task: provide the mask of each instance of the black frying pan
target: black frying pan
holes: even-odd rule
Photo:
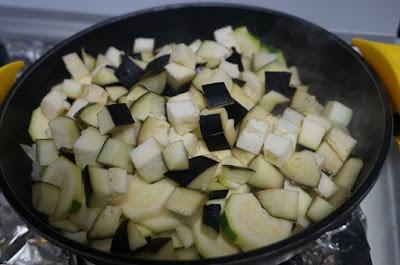
[[[104,52],[110,44],[122,50],[131,51],[134,38],[141,36],[156,38],[157,46],[171,42],[190,42],[197,38],[210,39],[215,29],[229,24],[233,26],[246,25],[252,31],[273,45],[282,49],[290,65],[298,65],[302,82],[310,85],[310,89],[324,104],[327,99],[336,99],[353,108],[354,117],[349,129],[358,140],[357,155],[364,160],[365,164],[351,198],[324,220],[301,233],[272,245],[250,252],[220,258],[190,262],[186,264],[257,264],[275,264],[295,254],[302,247],[345,219],[367,194],[377,179],[390,145],[392,128],[391,110],[387,97],[374,74],[362,58],[348,45],[332,34],[315,25],[295,17],[265,9],[223,4],[203,4],[201,5],[179,5],[150,9],[114,18],[83,31],[57,45],[27,70],[19,80],[1,108],[0,127],[0,162],[1,172],[0,185],[7,199],[23,220],[50,241],[91,261],[101,264],[175,264],[179,262],[145,261],[98,251],[65,238],[43,220],[33,208],[31,201],[31,163],[18,144],[28,141],[27,130],[31,112],[40,102],[51,86],[55,85],[68,75],[61,59],[62,55],[79,50],[83,45],[89,53]]]

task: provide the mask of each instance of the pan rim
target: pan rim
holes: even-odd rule
[[[5,180],[2,167],[0,162],[0,186],[6,198],[13,207],[20,218],[37,232],[57,245],[90,260],[100,261],[105,263],[124,264],[136,262],[140,264],[175,264],[179,263],[192,264],[219,264],[223,263],[236,264],[244,262],[254,262],[261,259],[271,259],[299,250],[306,244],[316,239],[328,230],[341,223],[359,204],[372,188],[378,177],[390,147],[392,132],[392,113],[389,99],[378,78],[366,61],[346,43],[341,39],[332,33],[315,24],[292,15],[262,7],[228,3],[202,2],[204,3],[183,3],[153,7],[132,12],[123,15],[110,18],[85,29],[73,35],[59,43],[52,48],[36,62],[30,66],[16,83],[0,108],[0,127],[2,126],[5,113],[17,89],[23,84],[25,79],[38,67],[60,49],[74,40],[92,31],[107,25],[135,16],[163,11],[188,8],[206,7],[213,8],[228,8],[249,10],[267,13],[306,25],[328,36],[350,54],[367,72],[374,84],[381,101],[385,118],[385,126],[384,137],[379,149],[379,153],[371,171],[365,180],[346,202],[325,219],[302,232],[274,244],[251,251],[223,257],[191,261],[150,261],[103,252],[67,239],[60,234],[54,232],[48,225],[33,214],[24,205],[13,193]]]

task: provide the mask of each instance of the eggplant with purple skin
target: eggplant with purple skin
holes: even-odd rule
[[[164,90],[162,94],[161,95],[169,97],[172,97],[176,95],[184,93],[190,90],[191,84],[192,83],[186,83],[176,90],[173,88],[168,84],[166,85]]]
[[[207,157],[203,156],[196,156],[198,157],[191,158],[189,161],[189,168],[188,170],[176,171],[169,171],[164,174],[166,176],[170,178],[176,182],[181,186],[186,187],[202,173],[209,168],[219,163],[216,161]]]
[[[164,68],[169,62],[170,54],[166,54],[158,57],[154,59],[148,63],[145,70],[146,74],[149,74],[161,72]]]
[[[233,83],[237,84],[239,87],[243,87],[246,82],[246,81],[236,78],[232,78]]]
[[[124,87],[128,88],[129,89],[138,82],[144,73],[143,69],[136,64],[129,56],[123,56],[122,61],[122,62],[119,67],[115,70],[115,75]]]
[[[234,99],[234,103],[225,107],[226,112],[227,110],[228,115],[228,119],[234,119],[236,124],[238,124],[244,118],[248,111],[247,109],[238,102],[235,100]]]
[[[242,62],[242,60],[241,55],[237,52],[235,48],[232,48],[233,52],[232,53],[226,60],[227,61],[234,64],[237,64],[239,68],[239,72],[240,71],[242,72],[244,69]]]
[[[93,188],[91,182],[89,171],[89,170],[88,166],[85,166],[84,170],[82,172],[82,177],[84,189],[85,196],[88,200],[90,198],[93,192]]]
[[[203,215],[202,219],[203,221],[203,225],[205,225],[209,227],[215,231],[215,232],[219,233],[220,229],[221,217],[220,212],[221,214],[221,205],[219,204],[209,204],[203,206]]]
[[[118,228],[113,237],[111,247],[111,252],[124,255],[130,255],[133,251],[147,247],[147,242],[146,240],[137,228],[135,223],[134,223],[128,219],[124,219],[120,224]],[[160,249],[163,246],[161,245]]]
[[[208,149],[211,151],[216,151],[221,150],[230,149],[230,146],[227,140],[223,129],[222,122],[220,114],[213,114],[209,115],[200,115],[200,127],[201,133],[206,144]]]
[[[138,250],[138,251],[143,252],[152,253],[154,254],[158,252],[167,242],[171,240],[171,238],[167,237],[160,237],[158,238],[150,239],[146,245]]]
[[[134,123],[132,116],[126,104],[120,103],[118,104],[107,105],[104,109],[97,113],[98,126],[100,131],[102,134],[113,133],[124,129],[128,126]]]
[[[207,193],[207,195],[209,199],[210,200],[214,199],[218,199],[225,198],[229,191],[228,189],[224,190],[218,190],[212,191]]]
[[[274,91],[279,93],[283,95],[288,98],[292,98],[295,92],[295,88],[289,86],[291,76],[290,72],[283,72],[273,71],[275,72],[266,71],[265,74],[265,90],[268,91]]]
[[[214,83],[203,85],[202,88],[204,92],[204,97],[205,97],[208,104],[208,107],[212,108],[223,107],[228,105],[233,104],[234,101],[230,95],[229,92],[226,87],[224,82],[216,82],[218,83]]]
[[[128,255],[131,251],[129,247],[128,228],[129,219],[124,219],[120,224],[118,228],[113,237],[111,247],[111,252],[124,255]]]

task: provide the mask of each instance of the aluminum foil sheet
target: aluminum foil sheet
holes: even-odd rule
[[[0,191],[0,264],[15,265],[51,265],[55,264],[64,265],[70,265],[91,264],[86,262],[70,253],[52,244],[28,228],[20,219],[9,205]],[[319,239],[304,247],[298,255],[282,264],[283,265],[351,265],[360,264],[367,265],[372,264],[369,252],[369,246],[366,237],[366,220],[365,216],[360,209],[356,209],[351,215],[349,219],[339,226],[323,235]],[[11,60],[16,59],[22,59],[28,63],[35,61],[54,44],[35,40],[24,40],[12,38],[0,38],[0,42],[4,44]],[[32,176],[36,175],[37,172],[33,171]]]

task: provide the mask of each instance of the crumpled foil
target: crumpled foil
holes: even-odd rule
[[[91,264],[52,244],[28,228],[9,205],[0,191],[0,264],[14,265],[72,265]],[[336,228],[327,232],[318,239],[303,248],[300,253],[291,259],[281,265],[352,265],[357,264],[372,265],[369,250],[370,250],[366,236],[366,218],[360,208],[357,208],[351,215],[349,219],[344,222]],[[53,43],[34,40],[25,40],[0,38],[0,40],[5,46],[11,60],[22,59],[28,63],[35,61],[46,51],[51,47]]]

